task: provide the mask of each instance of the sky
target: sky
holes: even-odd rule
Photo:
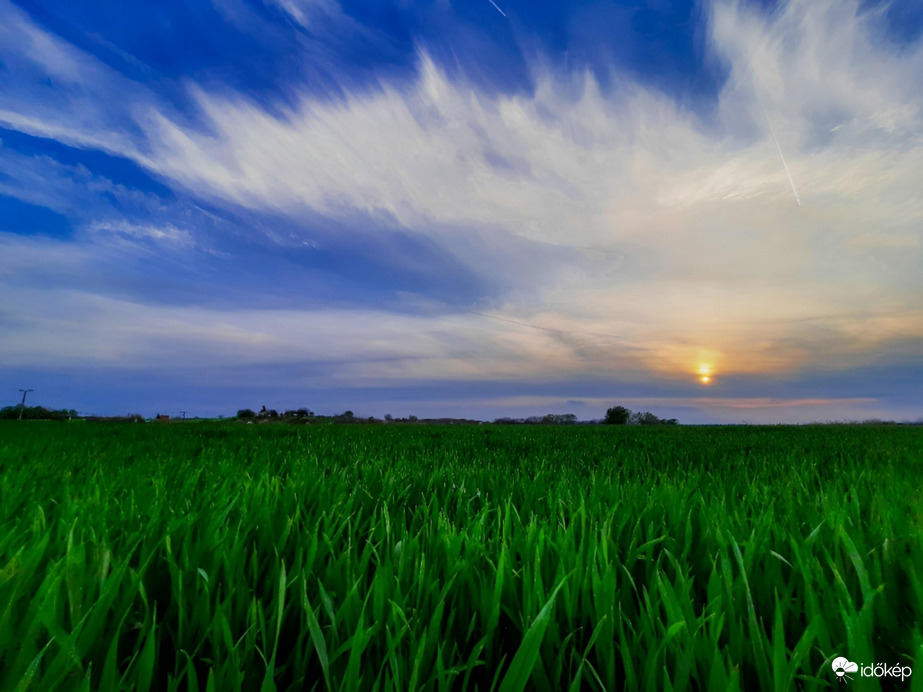
[[[689,423],[762,423],[923,418],[923,5],[917,0],[719,0],[543,1],[533,0],[210,0],[133,3],[0,0],[0,402],[19,403],[19,388],[33,388],[29,402],[98,414],[234,415],[238,408],[308,408],[323,414],[493,418],[563,412],[594,420],[616,404]]]

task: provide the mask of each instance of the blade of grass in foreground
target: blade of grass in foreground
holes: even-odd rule
[[[155,603],[153,611],[151,626],[146,638],[139,662],[139,669],[137,679],[137,689],[141,692],[148,692],[151,687],[155,667],[156,625],[157,608]]]
[[[538,614],[526,633],[499,688],[499,692],[522,692],[526,687],[539,654],[541,644],[551,616],[555,599],[570,574],[567,574],[554,590],[546,603]]]
[[[318,656],[328,691],[333,689],[330,678],[329,661],[328,652],[324,638],[316,617],[307,596],[307,582],[303,571],[302,573],[303,599],[303,605],[306,615],[311,638]]]
[[[53,637],[40,651],[30,664],[26,672],[20,681],[16,688],[16,692],[25,692],[29,687],[38,669],[44,654],[54,641]]]

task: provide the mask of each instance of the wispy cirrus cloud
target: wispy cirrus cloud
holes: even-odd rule
[[[200,132],[159,120],[153,157],[158,171],[198,193],[291,213],[303,205],[334,216],[354,207],[428,234],[439,224],[498,229],[532,241],[623,256],[630,245],[650,252],[647,271],[627,286],[617,278],[588,276],[589,262],[568,266],[536,285],[533,304],[569,317],[593,311],[600,321],[639,312],[689,332],[680,315],[701,314],[735,320],[741,294],[778,329],[779,319],[832,315],[877,296],[879,309],[910,309],[922,286],[912,265],[920,255],[917,229],[923,210],[914,182],[922,175],[920,98],[910,77],[919,73],[921,49],[890,50],[875,32],[875,15],[860,12],[858,4],[791,2],[771,17],[733,2],[712,6],[710,45],[732,67],[712,122],[684,110],[666,96],[629,82],[604,95],[590,75],[538,74],[535,92],[526,96],[485,95],[472,85],[451,80],[423,54],[418,81],[403,91],[384,86],[334,104],[305,101],[281,119],[242,99],[200,92],[197,97],[208,126]],[[764,116],[772,117],[806,205],[794,204]],[[629,290],[637,310],[612,304]],[[914,311],[904,326],[917,337]],[[825,26],[823,40],[808,27]]]

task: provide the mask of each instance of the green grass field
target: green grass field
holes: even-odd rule
[[[642,427],[348,426],[241,425],[232,423],[120,424],[11,422],[0,425],[0,690],[67,690],[772,690],[836,688],[832,658],[912,666],[914,674],[897,688],[923,690],[923,427],[646,428]],[[856,677],[847,689],[877,689],[878,680]]]

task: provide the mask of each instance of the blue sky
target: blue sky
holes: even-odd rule
[[[19,387],[32,387],[36,403],[94,413],[231,415],[241,407],[309,407],[321,413],[491,417],[571,412],[589,420],[617,403],[690,422],[789,422],[872,418],[923,419],[923,77],[923,6],[913,0],[884,3],[841,0],[568,2],[257,0],[121,3],[0,0],[0,388],[14,404]]]

